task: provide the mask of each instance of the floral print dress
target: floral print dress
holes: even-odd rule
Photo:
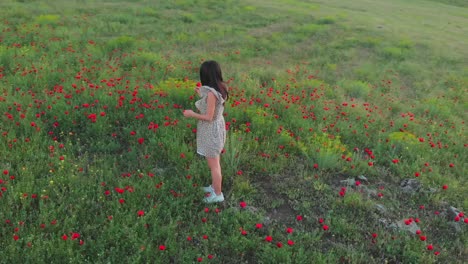
[[[217,97],[214,114],[212,121],[198,120],[196,137],[197,147],[197,153],[203,156],[211,158],[219,156],[224,147],[226,136],[225,120],[223,116],[224,108],[224,100],[220,92],[216,91],[215,89],[208,86],[202,86],[200,89],[201,100],[196,101],[195,105],[201,114],[205,114],[207,110],[207,103],[208,93],[211,92]]]

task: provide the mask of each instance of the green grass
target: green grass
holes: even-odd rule
[[[468,257],[467,225],[463,215],[457,223],[449,211],[450,205],[464,212],[468,207],[466,173],[466,130],[468,58],[467,6],[464,1],[369,1],[306,1],[286,0],[196,1],[192,0],[162,1],[26,1],[5,0],[0,5],[3,12],[0,40],[0,244],[4,253],[0,263],[60,262],[192,263],[196,262],[239,263],[460,263]],[[230,92],[225,118],[229,125],[226,153],[222,157],[226,203],[206,206],[198,187],[209,183],[210,175],[205,161],[195,154],[195,121],[184,119],[182,109],[194,109],[193,87],[198,80],[198,65],[207,58],[220,61]],[[416,218],[425,241],[420,236],[391,228],[393,223]],[[402,192],[400,181],[414,178],[420,181],[422,188],[414,194]]]

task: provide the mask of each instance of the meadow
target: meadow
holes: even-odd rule
[[[466,115],[468,107],[468,4],[462,0],[352,0],[254,0],[131,0],[54,0],[2,0],[0,26],[0,263],[411,263],[462,263],[468,259],[468,208]],[[196,120],[183,118],[183,109],[195,109],[199,65],[210,58],[220,62],[230,95],[225,111],[227,142],[222,156],[224,203],[204,205],[200,188],[211,181],[206,161],[195,153]]]

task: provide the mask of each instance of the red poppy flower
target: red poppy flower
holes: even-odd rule
[[[76,232],[72,233],[71,239],[74,240],[78,238],[80,238],[80,234],[78,233],[74,233]]]
[[[88,119],[93,120],[95,121],[97,117],[98,116],[94,113],[92,113],[88,115]]]

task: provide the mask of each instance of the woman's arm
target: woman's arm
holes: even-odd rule
[[[207,110],[205,114],[198,114],[191,110],[184,110],[183,114],[184,114],[185,117],[192,117],[201,120],[208,121],[212,121],[214,116],[215,109],[216,103],[217,98],[215,96],[212,92],[208,92],[207,99]]]

